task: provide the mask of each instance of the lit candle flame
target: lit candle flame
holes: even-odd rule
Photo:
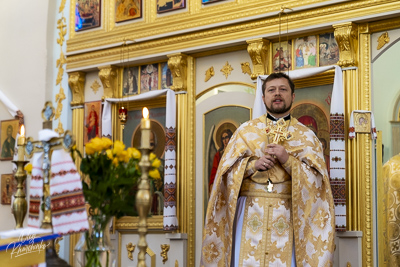
[[[24,125],[21,125],[20,132],[21,136],[23,137],[25,134],[25,129]]]
[[[149,117],[149,109],[148,111],[147,107],[144,107],[142,111],[143,117],[143,118],[148,119]]]

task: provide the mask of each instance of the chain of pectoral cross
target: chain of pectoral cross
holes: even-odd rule
[[[290,121],[288,126],[287,124],[286,126],[286,121],[282,118],[276,122],[275,126],[271,120],[271,122],[267,124],[266,130],[268,143],[269,143],[269,136],[273,137],[272,143],[274,144],[278,144],[280,142],[278,141],[283,141],[288,140],[292,138],[292,134],[288,131],[289,125],[290,127]],[[273,188],[273,184],[270,179],[269,176],[269,172],[267,172],[268,178],[267,192],[272,192]]]

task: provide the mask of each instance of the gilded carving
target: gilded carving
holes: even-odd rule
[[[54,130],[56,132],[60,135],[64,134],[65,130],[63,129],[63,125],[61,121],[62,120],[59,120],[57,128]]]
[[[241,65],[242,73],[247,74],[251,76],[251,72],[250,63],[248,62],[245,62],[241,63]]]
[[[82,105],[83,105],[84,101],[84,85],[86,76],[86,72],[71,72],[73,73],[69,73],[69,77],[68,82],[71,89],[72,95],[72,97],[71,106]]]
[[[99,82],[96,80],[95,80],[91,86],[90,88],[92,88],[93,92],[96,94],[101,86]]]
[[[389,43],[390,39],[388,32],[384,32],[386,33],[381,33],[383,34],[379,36],[377,42],[378,42],[377,49],[378,50],[380,50],[385,44]]]
[[[128,257],[132,262],[133,260],[133,253],[135,249],[136,245],[133,245],[131,242],[127,244],[126,247],[128,255]]]
[[[338,66],[344,67],[357,66],[358,62],[357,63],[358,45],[358,30],[357,25],[351,22],[344,23],[333,25],[335,29],[334,35],[339,47],[339,57]]]
[[[168,252],[170,248],[170,245],[168,244],[162,244],[160,245],[161,247],[161,252],[160,254],[163,259],[163,264],[165,264],[165,263],[168,259]]]
[[[226,78],[227,80],[227,78],[231,73],[232,70],[234,70],[230,64],[227,62],[229,61],[227,61],[220,71],[223,73]]]
[[[208,69],[207,70],[205,74],[206,78],[205,76],[205,82],[207,82],[210,78],[214,76],[215,74],[213,66],[212,66]]]
[[[66,19],[67,18],[63,17],[57,20],[57,28],[59,31],[59,38],[57,38],[57,43],[61,46],[62,46],[65,40],[65,36],[67,32],[66,25]]]
[[[60,116],[62,111],[63,105],[62,106],[62,101],[66,99],[63,88],[60,85],[60,90],[58,94],[56,94],[55,98],[57,105],[56,111],[55,114],[55,119],[58,119]]]
[[[110,66],[100,67],[99,68],[99,74],[98,74],[103,86],[104,91],[103,96],[103,98],[109,98],[118,97],[117,92],[118,91],[117,84],[118,84],[117,77],[117,67],[108,65]]]
[[[187,86],[187,56],[181,53],[177,53],[177,54],[168,55],[169,59],[168,62],[168,66],[173,76],[173,84],[170,89],[177,91],[186,90]]]
[[[60,247],[60,246],[59,242],[64,239],[62,238],[64,237],[59,237],[54,240],[55,242],[54,241],[55,245],[55,250],[58,256],[59,253]]]
[[[251,77],[253,80],[257,78],[257,76],[261,75],[265,75],[267,74],[268,54],[268,48],[270,41],[265,39],[259,38],[258,39],[250,40],[247,41],[248,45],[247,50],[251,58],[253,65],[253,71],[251,75]]]

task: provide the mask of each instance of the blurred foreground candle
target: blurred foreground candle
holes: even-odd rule
[[[19,136],[17,141],[18,151],[18,161],[24,161],[25,159],[24,155],[25,137],[25,128],[23,124],[20,129],[20,136]]]
[[[142,111],[143,117],[141,121],[141,148],[146,149],[150,149],[150,128],[149,111],[145,106]]]

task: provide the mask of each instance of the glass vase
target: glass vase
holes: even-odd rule
[[[112,220],[112,216],[111,218],[103,215],[93,215],[89,217],[89,230],[82,233],[80,239],[74,249],[74,267],[116,267],[115,251],[112,245],[110,238],[110,227]]]

